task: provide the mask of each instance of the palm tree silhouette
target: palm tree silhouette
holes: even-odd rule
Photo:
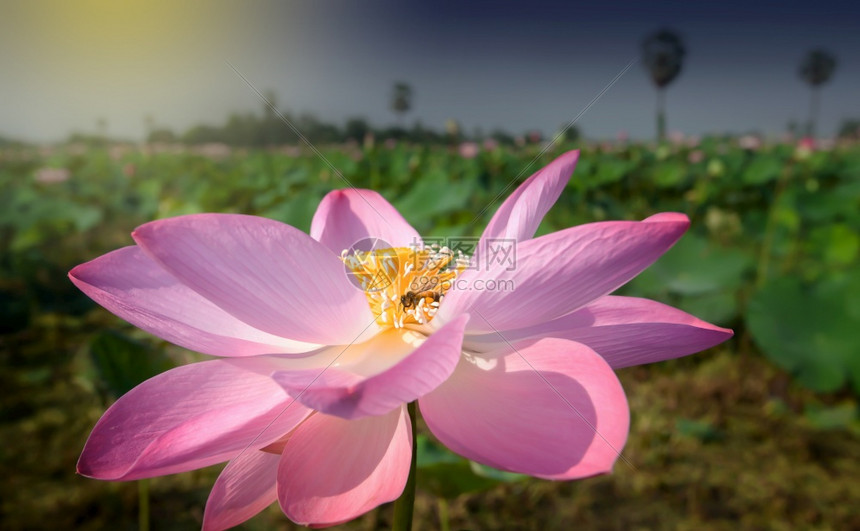
[[[657,106],[657,139],[662,141],[665,137],[665,87],[678,76],[682,68],[683,58],[686,52],[684,45],[679,35],[671,30],[663,29],[647,37],[642,44],[643,62],[648,69],[652,79],[658,89]]]
[[[801,63],[799,72],[801,77],[811,86],[811,95],[809,119],[807,126],[807,136],[814,137],[819,112],[820,86],[824,84],[830,80],[836,68],[836,57],[831,53],[822,49],[816,49],[809,52],[804,58]]]
[[[402,127],[403,117],[411,108],[412,104],[413,90],[409,84],[402,82],[395,82],[392,93],[391,108],[397,114],[399,123]]]

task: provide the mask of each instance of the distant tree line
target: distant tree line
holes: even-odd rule
[[[410,127],[398,126],[374,127],[366,119],[359,117],[350,118],[341,126],[323,121],[310,114],[302,114],[297,117],[283,114],[307,140],[313,143],[338,143],[350,141],[363,142],[370,134],[378,140],[393,139],[417,143],[442,144],[491,138],[500,144],[514,144],[516,136],[498,128],[486,135],[479,133],[469,135],[459,132],[441,131],[428,127],[417,121]],[[231,115],[223,125],[195,125],[180,135],[167,128],[155,128],[147,136],[147,143],[182,143],[192,145],[210,143],[223,143],[234,146],[249,147],[261,147],[301,143],[301,139],[288,125],[277,117],[273,120],[252,113]],[[576,136],[575,132],[567,136]]]
[[[447,127],[442,131],[425,126],[418,119],[409,127],[402,126],[374,127],[365,118],[357,117],[349,118],[342,126],[325,122],[311,114],[292,115],[288,113],[282,113],[309,142],[323,144],[353,141],[361,143],[370,135],[378,140],[393,139],[426,144],[448,144],[466,141],[481,141],[490,138],[503,145],[513,144],[517,138],[511,133],[498,128],[485,135],[479,130],[467,135],[458,128]],[[260,116],[253,113],[231,114],[223,125],[195,125],[180,135],[167,128],[158,127],[149,132],[145,140],[150,143],[161,143],[206,144],[215,142],[244,147],[264,147],[299,143],[303,141],[296,132],[279,117]],[[567,140],[578,138],[578,131],[573,127],[566,135]],[[520,136],[526,139],[534,139],[536,133],[531,132]]]
[[[149,132],[146,139],[150,143],[171,143],[178,142],[186,144],[224,143],[232,146],[257,147],[297,144],[302,141],[296,131],[314,144],[338,143],[352,141],[362,143],[370,134],[378,140],[393,139],[417,143],[434,144],[448,144],[466,141],[480,141],[490,138],[503,145],[513,144],[517,136],[499,128],[485,134],[479,129],[468,135],[458,126],[447,125],[442,131],[423,125],[419,119],[410,126],[402,125],[375,127],[364,117],[351,117],[341,125],[326,122],[309,113],[295,114],[284,111],[279,113],[265,112],[261,115],[253,113],[235,113],[230,115],[223,125],[195,125],[183,133],[178,134],[168,128],[156,127]],[[578,131],[573,128],[566,135],[567,139],[578,138]],[[520,136],[533,139],[536,135],[531,132]],[[295,128],[290,127],[287,122],[291,123]]]
[[[147,139],[148,143],[168,143],[179,142],[187,144],[223,143],[234,146],[255,147],[295,144],[302,142],[300,135],[312,143],[337,143],[351,141],[362,143],[369,135],[380,140],[391,139],[428,144],[448,144],[466,141],[481,141],[491,138],[501,145],[515,144],[516,135],[498,128],[487,134],[478,128],[471,134],[464,133],[456,121],[449,120],[442,131],[425,126],[419,119],[410,126],[405,125],[405,116],[413,107],[414,91],[407,82],[394,82],[391,94],[390,107],[396,118],[396,126],[375,127],[364,117],[349,117],[342,125],[326,122],[310,113],[295,114],[288,111],[278,111],[276,95],[271,91],[265,92],[262,113],[247,112],[231,114],[223,125],[196,125],[179,135],[170,129],[156,126],[154,118],[148,115],[145,120],[148,130]],[[566,140],[578,139],[579,133],[575,127],[566,132]],[[532,131],[519,135],[524,139],[533,141],[541,136]]]

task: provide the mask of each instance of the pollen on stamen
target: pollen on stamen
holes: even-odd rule
[[[415,246],[381,249],[369,251],[346,250],[341,253],[341,259],[364,291],[371,309],[377,317],[377,323],[387,327],[402,328],[411,324],[422,325],[433,319],[453,280],[469,266],[470,258],[458,250],[456,254],[448,247],[435,244],[428,246]]]

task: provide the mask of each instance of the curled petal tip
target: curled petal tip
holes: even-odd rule
[[[664,222],[679,223],[684,225],[685,229],[689,227],[690,223],[689,217],[685,213],[671,212],[663,212],[651,216],[642,221],[649,222]]]
[[[77,474],[83,477],[94,479],[113,479],[97,473],[90,463],[87,462],[86,455],[86,447],[78,460],[75,469]]]

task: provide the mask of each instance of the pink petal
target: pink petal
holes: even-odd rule
[[[375,191],[363,189],[349,188],[330,192],[322,200],[313,218],[310,232],[311,236],[333,251],[336,255],[340,255],[341,251],[351,248],[355,243],[368,238],[378,238],[394,247],[403,247],[420,244],[421,240],[419,234],[400,214],[394,207]]]
[[[456,367],[462,351],[463,332],[469,315],[461,315],[433,334],[417,347],[409,343],[418,334],[410,331],[391,331],[379,335],[368,343],[336,348],[342,351],[344,356],[355,360],[342,368],[332,367],[321,370],[283,371],[272,374],[272,378],[285,388],[289,395],[312,409],[344,418],[357,418],[384,414],[401,405],[415,400],[434,389],[449,377]],[[384,363],[389,366],[380,371],[378,366],[368,368],[367,363]]]
[[[677,241],[690,224],[683,214],[670,213],[653,216],[641,222],[619,221],[586,224],[518,243],[514,267],[487,260],[476,270],[468,270],[460,276],[445,297],[431,325],[440,326],[461,312],[474,315],[468,326],[468,333],[484,333],[530,326],[565,315],[618,288],[651,264]]]
[[[672,359],[708,349],[730,338],[734,333],[730,330],[713,325],[675,308],[647,299],[605,295],[581,309],[557,319],[530,327],[477,336],[467,337],[467,350],[486,351],[505,346],[505,340],[511,342],[529,338],[552,337],[573,340],[587,345],[601,355],[614,369]]]
[[[255,450],[249,450],[229,462],[219,476],[212,489],[205,508],[203,526],[203,531],[219,531],[236,526],[248,520],[277,500],[277,471],[281,455]]]
[[[311,417],[299,427],[287,443],[278,470],[278,497],[282,510],[293,522],[318,527],[332,525],[353,519],[376,507],[399,497],[406,483],[411,462],[412,436],[410,421],[404,406],[381,416],[350,420],[318,414]]]
[[[172,369],[140,384],[122,397],[108,409],[93,429],[78,462],[78,473],[98,479],[127,480],[170,474],[199,468],[231,459],[243,451],[261,448],[276,440],[293,428],[311,412],[288,397],[280,387],[258,370],[262,357],[201,362]],[[268,359],[269,363],[277,364],[280,360]]]
[[[543,339],[514,344],[516,351],[489,361],[478,362],[464,358],[450,379],[419,401],[421,412],[432,433],[446,446],[465,457],[493,467],[550,479],[573,479],[609,472],[625,444],[629,425],[629,411],[624,393],[613,371],[600,356],[584,345],[559,339]]]
[[[239,320],[175,279],[136,246],[130,246],[112,252],[74,268],[69,274],[71,281],[91,298],[113,313],[138,327],[175,344],[195,351],[218,356],[249,356],[271,353],[298,353],[313,350],[320,345],[288,340],[256,329]]]
[[[481,236],[482,240],[498,238],[512,239],[522,242],[533,237],[542,219],[557,200],[572,175],[579,156],[579,150],[574,150],[562,155],[524,181],[504,202],[496,212]]]
[[[321,344],[345,344],[353,341],[368,329],[375,329],[374,319],[363,291],[352,285],[339,258],[307,235],[292,227],[266,218],[227,214],[198,214],[156,221],[141,226],[132,234],[138,244],[173,276],[232,315],[258,329],[287,338]]]

